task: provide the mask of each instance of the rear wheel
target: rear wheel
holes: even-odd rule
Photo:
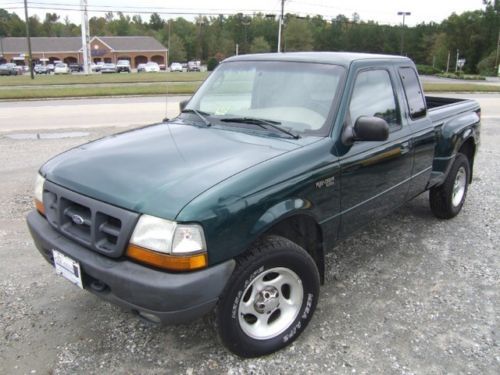
[[[455,158],[454,162],[444,183],[437,187],[431,188],[430,193],[430,204],[433,214],[437,217],[443,219],[450,219],[457,215],[460,211],[465,201],[470,179],[470,169],[469,162],[466,156],[459,153]]]
[[[246,255],[238,260],[237,266],[222,295],[216,310],[216,321],[220,337],[227,348],[237,355],[244,357],[252,357],[268,354],[285,347],[298,337],[308,324],[316,307],[319,290],[319,274],[313,259],[306,251],[294,243],[282,237],[269,236]]]

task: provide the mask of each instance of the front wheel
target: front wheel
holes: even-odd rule
[[[444,183],[437,187],[431,188],[429,197],[431,210],[436,217],[443,219],[450,219],[457,215],[460,211],[465,201],[466,196],[470,179],[470,167],[469,162],[466,156],[460,153],[456,155],[456,156],[453,164]]]
[[[234,353],[243,357],[253,357],[268,354],[283,348],[295,340],[306,327],[312,317],[317,303],[320,283],[318,270],[314,261],[306,251],[294,243],[282,237],[269,236],[238,261],[237,266],[222,295],[216,310],[216,321],[219,334],[225,346]]]

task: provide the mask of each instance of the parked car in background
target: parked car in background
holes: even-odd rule
[[[116,70],[118,73],[125,72],[130,73],[131,71],[130,61],[128,60],[118,60],[116,66]]]
[[[201,63],[200,61],[189,61],[187,65],[188,66],[187,68],[188,72],[192,72],[195,71],[199,72],[200,71],[200,67]]]
[[[48,66],[46,66],[42,64],[36,64],[34,67],[34,73],[39,74],[48,74],[50,73],[47,67]]]
[[[9,63],[5,64],[0,65],[0,75],[4,75],[8,76],[13,75],[18,75],[18,71],[15,66],[15,64]]]
[[[96,72],[100,72],[105,63],[103,62],[98,62],[95,64],[95,68],[94,71]]]
[[[139,64],[137,71],[138,73],[143,72],[159,72],[160,70],[160,68],[158,64],[154,62],[149,62],[145,64]]]
[[[106,63],[100,68],[101,73],[116,73],[117,71],[117,67],[115,64],[111,63]]]
[[[54,74],[68,74],[70,73],[70,69],[68,65],[64,63],[58,63],[57,65],[56,63],[54,70]]]
[[[170,66],[170,71],[173,72],[182,72],[183,70],[182,64],[181,64],[177,62],[173,62]]]
[[[48,74],[53,73],[54,73],[55,67],[55,65],[51,63],[52,64],[47,64],[46,66]]]
[[[82,72],[83,70],[83,66],[80,64],[75,63],[71,63],[70,65],[69,63],[69,68],[71,72]]]

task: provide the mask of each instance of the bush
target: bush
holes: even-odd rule
[[[217,67],[219,63],[217,59],[214,57],[213,57],[209,59],[207,63],[207,69],[208,71],[212,71]]]
[[[441,73],[436,75],[440,77],[445,78],[457,79],[466,80],[483,80],[487,79],[483,76],[479,75],[471,75],[465,74],[462,72],[459,72],[455,73]]]
[[[498,72],[497,73],[495,64],[496,58],[496,51],[493,51],[489,56],[479,62],[477,66],[478,69],[480,74],[484,76],[497,76]]]
[[[434,75],[441,72],[440,70],[429,65],[418,64],[416,65],[418,73],[422,75]]]

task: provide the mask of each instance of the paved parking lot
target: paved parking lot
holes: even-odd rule
[[[32,104],[0,103],[0,248],[0,374],[46,374],[99,373],[112,374],[219,373],[242,374],[284,373],[442,374],[447,373],[498,374],[500,363],[499,319],[500,315],[500,95],[463,95],[476,98],[483,106],[482,145],[476,161],[475,178],[462,213],[451,221],[439,221],[430,214],[426,193],[406,205],[389,217],[363,229],[349,239],[340,243],[327,257],[327,278],[315,316],[305,333],[289,348],[264,358],[243,360],[228,353],[219,342],[208,317],[185,325],[162,327],[147,324],[56,276],[35,249],[23,219],[32,207],[32,186],[37,169],[48,158],[80,143],[122,130],[110,126],[126,124],[127,119],[113,112],[113,105],[126,106],[118,100],[107,99],[86,103],[87,119],[79,101],[60,104],[52,102],[35,103],[33,108],[46,107],[38,119],[26,111]],[[88,134],[77,138],[47,139],[11,139],[7,134],[33,132],[58,132],[71,127],[71,117],[77,121],[78,130]],[[133,108],[138,114],[142,108],[148,108],[142,119],[139,115],[132,123],[136,126],[149,121],[152,111],[162,114],[165,102],[155,102],[155,98],[141,98]],[[110,106],[100,114],[100,123],[91,115],[98,106]],[[132,105],[135,98],[126,98],[128,105]]]

